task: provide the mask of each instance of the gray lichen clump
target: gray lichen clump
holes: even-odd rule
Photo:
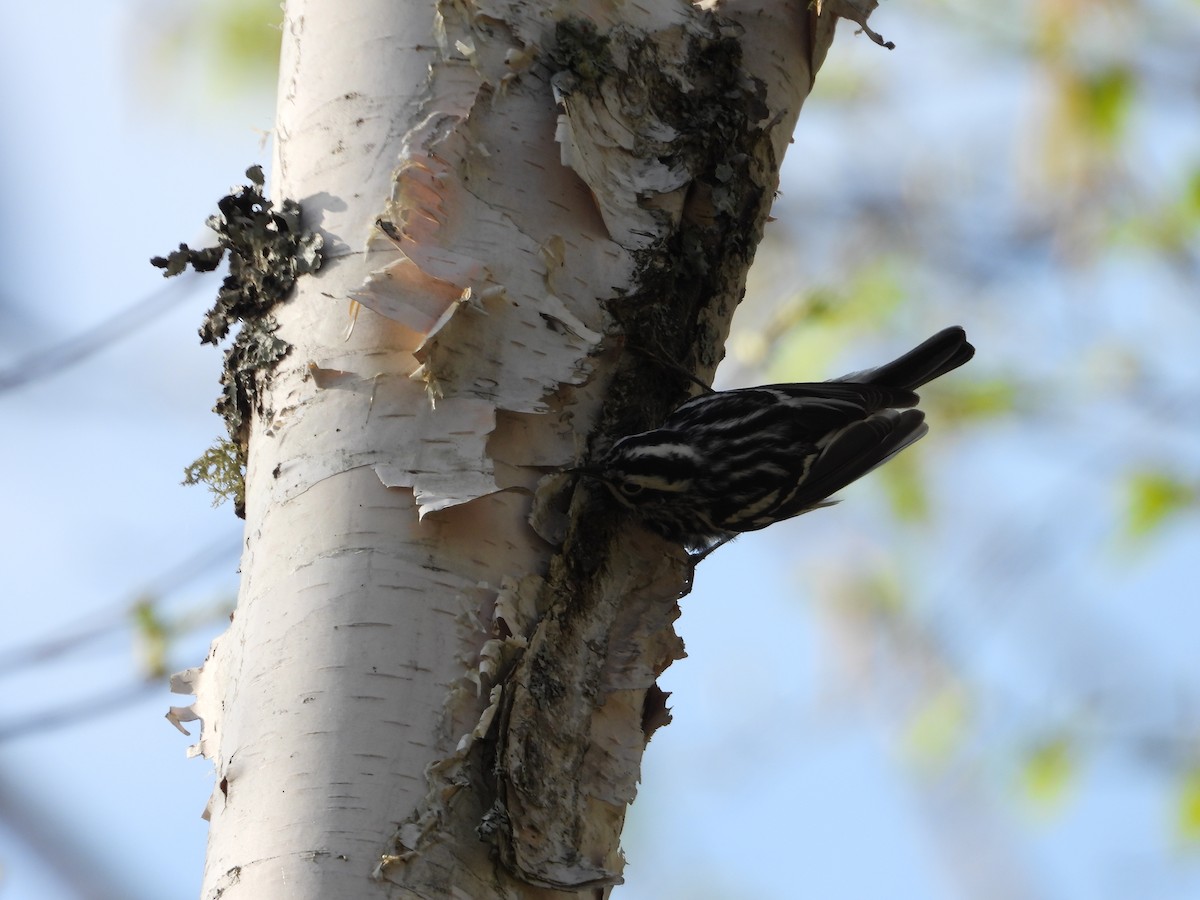
[[[217,236],[217,246],[195,250],[182,243],[166,257],[155,257],[150,261],[168,277],[182,273],[189,265],[198,272],[213,271],[228,254],[229,271],[199,330],[202,343],[219,344],[236,324],[241,326],[225,355],[221,379],[222,393],[213,409],[225,420],[229,437],[217,443],[185,470],[185,483],[207,482],[218,500],[233,499],[238,516],[243,515],[245,462],[251,412],[268,415],[261,402],[273,368],[292,349],[274,334],[278,326],[271,313],[275,305],[287,299],[300,275],[316,271],[321,263],[322,236],[301,228],[299,203],[284,199],[277,207],[263,196],[264,177],[260,166],[253,166],[245,172],[250,182],[218,200],[218,214],[209,217],[205,223]]]

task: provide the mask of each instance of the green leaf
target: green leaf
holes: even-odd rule
[[[844,300],[846,307],[840,311],[846,322],[876,325],[885,320],[902,305],[907,295],[902,265],[896,260],[885,258],[855,274],[848,286]]]
[[[966,692],[957,684],[951,684],[934,693],[910,720],[905,737],[906,747],[919,763],[933,764],[944,762],[955,752],[960,745],[970,717],[970,706]]]
[[[1177,798],[1176,811],[1176,826],[1180,837],[1189,843],[1200,843],[1200,767],[1196,767],[1184,773]]]
[[[878,471],[878,477],[886,492],[893,512],[900,521],[915,522],[927,520],[929,516],[929,499],[922,470],[919,464],[919,453],[910,448],[890,461]]]
[[[1076,109],[1086,129],[1098,137],[1111,141],[1119,138],[1124,130],[1133,101],[1135,84],[1131,70],[1123,66],[1112,66],[1081,79],[1075,97]]]
[[[1052,812],[1060,808],[1074,782],[1076,771],[1074,748],[1065,737],[1057,737],[1037,745],[1027,757],[1021,775],[1021,780],[1024,796],[1034,807],[1043,812]]]
[[[857,337],[887,321],[895,310],[903,306],[906,295],[900,267],[886,258],[860,270],[843,288],[814,288],[783,309],[763,330],[763,345],[772,349],[772,357],[768,370],[775,380],[817,380],[839,374],[828,370],[832,356],[853,337]]]
[[[1117,223],[1113,230],[1114,239],[1147,245],[1156,250],[1178,256],[1183,260],[1190,259],[1200,225],[1200,165],[1194,164],[1184,174],[1180,183],[1164,185],[1164,196],[1170,198]]]
[[[940,405],[956,420],[971,420],[992,418],[1014,412],[1017,406],[1018,388],[1014,382],[997,378],[979,381],[973,381],[966,378],[948,379],[945,384],[938,382],[937,395]]]
[[[280,39],[281,5],[273,0],[222,0],[209,6],[209,15],[204,19],[212,45],[216,50],[214,61],[234,77],[271,78],[278,70]]]
[[[1127,489],[1128,494],[1126,522],[1127,533],[1132,537],[1138,539],[1146,538],[1153,532],[1161,528],[1168,518],[1197,503],[1198,492],[1195,486],[1184,483],[1162,472],[1146,471],[1132,474]]]
[[[166,655],[169,633],[167,625],[159,616],[156,604],[157,598],[145,595],[137,601],[132,610],[134,634],[139,646],[145,678],[162,678],[167,674]]]
[[[1186,213],[1190,215],[1192,223],[1200,216],[1200,166],[1196,166],[1189,174],[1182,199]]]

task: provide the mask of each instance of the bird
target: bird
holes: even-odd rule
[[[929,430],[915,390],[967,363],[976,352],[962,327],[952,325],[889,363],[828,381],[774,384],[703,393],[682,403],[656,428],[619,438],[597,461],[575,470],[600,481],[617,501],[650,529],[702,556],[741,533],[753,531],[833,503],[831,496],[923,437]]]

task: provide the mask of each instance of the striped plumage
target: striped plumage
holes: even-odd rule
[[[597,465],[580,470],[603,481],[616,498],[654,530],[693,549],[703,550],[738,533],[752,531],[830,503],[827,498],[922,437],[928,429],[914,389],[966,363],[975,353],[962,328],[951,326],[891,363],[827,382],[768,385],[699,395],[680,405],[659,428],[620,439]]]

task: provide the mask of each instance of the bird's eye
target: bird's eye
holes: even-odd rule
[[[632,497],[638,495],[643,491],[644,487],[641,483],[625,481],[620,484],[620,489],[624,495]]]

